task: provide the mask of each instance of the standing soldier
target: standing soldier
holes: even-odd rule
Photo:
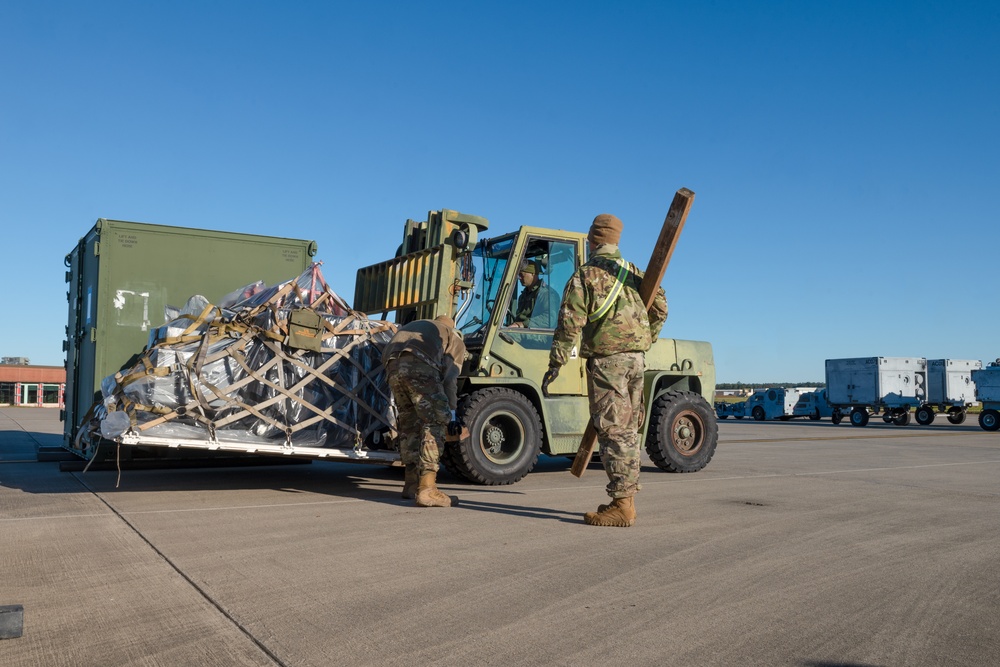
[[[456,417],[457,401],[457,381],[466,352],[465,345],[455,329],[455,322],[449,317],[441,315],[433,320],[417,320],[400,328],[382,352],[389,384],[397,404],[401,459],[405,466],[405,479],[402,495],[404,499],[415,499],[417,507],[445,507],[457,505],[458,499],[445,494],[436,487],[436,474],[439,468],[440,450],[445,445],[445,433],[458,434],[462,428]]]
[[[591,418],[597,432],[601,459],[610,481],[606,489],[613,502],[585,514],[584,519],[588,525],[629,527],[636,521],[634,497],[641,487],[638,482],[640,467],[639,430],[644,419],[643,384],[646,351],[658,336],[668,314],[664,291],[660,287],[648,315],[638,291],[643,275],[633,264],[624,261],[618,247],[623,223],[613,215],[601,214],[594,219],[588,234],[589,260],[571,278],[564,291],[548,369],[542,384],[544,393],[569,358],[582,334],[580,353],[587,361]]]

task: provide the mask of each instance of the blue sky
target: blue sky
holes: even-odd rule
[[[1000,144],[1000,5],[986,2],[225,2],[0,2],[0,198],[6,286],[0,293],[0,356],[28,356],[34,364],[61,365],[66,309],[63,257],[100,217],[317,240],[329,284],[351,301],[356,268],[391,257],[407,220],[444,207],[489,218],[493,235],[527,224],[584,231],[596,213],[612,212],[624,220],[623,253],[639,265],[646,262],[673,195],[682,186],[697,195],[664,283],[671,311],[663,336],[712,341],[720,382],[821,381],[826,357],[893,356],[992,360],[1000,355],[1000,310],[996,305]]]

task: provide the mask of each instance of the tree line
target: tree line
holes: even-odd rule
[[[716,389],[736,389],[782,387],[782,388],[803,387],[812,387],[821,388],[826,386],[825,382],[816,381],[814,382],[779,382],[757,383],[746,383],[742,382],[728,383],[716,383]]]

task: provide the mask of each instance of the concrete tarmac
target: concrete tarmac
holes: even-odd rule
[[[325,462],[288,466],[61,472],[58,463],[35,461],[35,448],[61,443],[57,410],[0,407],[0,604],[24,606],[23,637],[0,641],[0,664],[6,667],[236,665],[303,667],[383,665],[656,665],[909,666],[913,665],[1000,665],[1000,433],[986,433],[975,423],[892,426],[875,419],[865,429],[822,421],[763,422],[722,420],[718,452],[705,471],[687,475],[664,474],[645,461],[636,525],[627,529],[586,527],[581,514],[604,502],[606,477],[597,463],[580,480],[569,474],[570,460],[542,457],[535,472],[511,487],[472,487],[442,473],[441,487],[462,500],[459,508],[420,508],[400,499],[401,469]]]

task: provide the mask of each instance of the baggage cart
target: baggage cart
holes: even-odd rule
[[[927,363],[927,403],[917,408],[915,418],[920,425],[927,425],[933,422],[937,411],[946,414],[950,424],[961,424],[966,420],[967,410],[975,401],[975,386],[971,377],[971,372],[982,368],[982,362],[978,360],[930,359]]]
[[[975,386],[976,399],[981,402],[983,408],[979,418],[979,424],[984,430],[991,431],[1000,430],[1000,358],[986,366],[985,368],[971,371],[971,376]]]
[[[897,357],[866,357],[861,358],[827,359],[825,363],[827,394],[830,405],[843,411],[849,411],[851,425],[862,427],[867,425],[871,416],[883,412],[883,421],[901,426],[908,424],[910,419],[909,408],[916,408],[926,403],[927,387],[927,360],[923,358]]]

